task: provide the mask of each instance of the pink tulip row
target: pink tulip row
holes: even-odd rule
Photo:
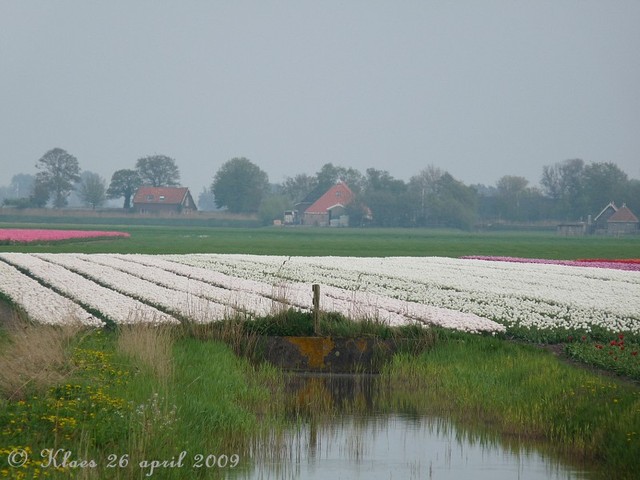
[[[43,241],[48,242],[64,240],[75,239],[100,238],[105,237],[128,237],[131,235],[125,232],[105,231],[73,230],[28,229],[0,229],[0,241],[20,243],[27,243],[39,241]]]
[[[586,267],[615,269],[633,271],[640,271],[640,264],[635,260],[631,260],[627,262],[622,259],[618,259],[609,261],[605,259],[592,259],[570,260],[554,260],[530,258],[495,256],[464,256],[463,259],[469,259],[489,261],[495,261],[519,263],[530,263]]]

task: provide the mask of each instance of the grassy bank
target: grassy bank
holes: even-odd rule
[[[279,458],[278,432],[312,416],[317,423],[336,415],[335,405],[321,387],[285,392],[285,374],[267,365],[256,365],[236,356],[229,345],[209,338],[214,330],[133,326],[112,332],[23,325],[5,329],[0,338],[0,478],[34,478],[47,474],[52,478],[141,478],[150,473],[159,478],[217,478],[231,467],[248,469],[263,456]],[[372,405],[355,398],[350,412],[372,408],[377,412],[440,415],[453,420],[460,432],[488,432],[496,438],[521,440],[578,465],[588,465],[600,472],[616,471],[615,478],[633,478],[640,453],[640,387],[565,364],[547,351],[494,338],[439,331],[424,353],[396,355],[379,379],[379,392]],[[45,448],[58,453],[58,468],[42,468],[40,453]],[[25,450],[29,457],[23,468],[8,465],[12,452]],[[79,468],[69,461],[94,461],[95,468]],[[208,457],[209,463],[223,461],[226,469],[205,466]],[[65,464],[64,452],[71,452]]]
[[[516,344],[493,338],[456,334],[444,334],[434,348],[418,357],[397,356],[385,371],[384,376],[393,390],[418,391],[426,397],[425,408],[430,412],[434,411],[449,415],[461,424],[496,431],[506,436],[554,446],[553,450],[578,464],[591,465],[605,476],[615,471],[615,478],[637,478],[636,463],[640,455],[640,389],[637,384],[625,383],[608,376],[601,376],[562,362],[552,354],[532,346]]]
[[[129,232],[131,238],[24,245],[0,245],[1,251],[44,252],[182,254],[195,253],[224,253],[319,256],[324,255],[349,256],[438,256],[457,257],[465,255],[488,255],[530,257],[555,259],[598,258],[637,258],[640,244],[640,237],[561,237],[549,232],[502,232],[494,233],[423,229],[350,229],[265,227],[261,228],[222,228],[126,225],[112,225],[108,229]],[[0,228],[52,228],[46,224],[0,224]],[[87,225],[82,228],[105,230],[105,225]],[[78,228],[78,225],[56,225],[55,228]]]
[[[279,427],[281,420],[271,400],[282,375],[268,367],[254,368],[245,360],[235,356],[229,347],[219,342],[203,342],[183,335],[180,331],[140,326],[121,329],[118,333],[20,325],[9,329],[1,339],[0,374],[0,478],[143,478],[151,473],[156,478],[196,478],[219,478],[229,468],[248,468],[251,463],[250,453],[262,432]],[[12,466],[11,462],[25,463],[21,466]]]

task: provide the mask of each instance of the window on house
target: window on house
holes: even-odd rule
[[[163,201],[165,200],[165,196],[164,195],[160,195],[159,197],[159,201]]]
[[[154,195],[153,194],[149,194],[146,196],[146,200],[148,201],[152,201],[154,199]]]

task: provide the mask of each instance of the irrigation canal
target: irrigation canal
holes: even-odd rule
[[[290,414],[299,421],[297,427],[263,440],[254,453],[252,470],[236,471],[231,478],[256,480],[279,479],[309,479],[317,480],[364,479],[368,480],[413,479],[536,480],[593,478],[589,468],[553,454],[553,446],[535,444],[512,437],[504,438],[485,427],[465,425],[439,414],[428,413],[429,407],[421,404],[418,392],[389,391],[378,375],[347,375],[292,374],[289,379]]]

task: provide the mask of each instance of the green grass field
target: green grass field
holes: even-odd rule
[[[307,256],[438,256],[457,257],[465,255],[490,255],[556,259],[601,258],[640,258],[640,236],[623,238],[601,237],[561,237],[551,232],[466,232],[451,230],[409,229],[334,229],[270,227],[258,228],[220,228],[167,226],[93,225],[55,225],[54,228],[116,230],[131,233],[131,238],[105,240],[73,241],[51,244],[13,245],[0,245],[0,251],[49,252],[178,254],[197,253],[224,253]],[[43,224],[0,224],[0,228],[52,228]]]

